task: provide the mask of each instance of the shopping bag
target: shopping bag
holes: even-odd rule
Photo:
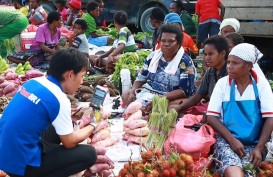
[[[201,115],[197,115],[186,114],[186,115],[181,118],[180,118],[175,127],[166,141],[165,140],[164,146],[164,150],[167,156],[174,150],[179,153],[186,153],[191,155],[195,161],[198,161],[201,157],[205,157],[205,158],[209,156],[210,149],[211,147],[215,142],[216,141],[214,137],[214,131],[210,126],[206,124],[202,124],[203,116]]]

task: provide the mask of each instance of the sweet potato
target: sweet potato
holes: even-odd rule
[[[139,119],[135,120],[128,120],[124,121],[124,127],[126,127],[130,129],[134,129],[144,127],[149,123],[145,120]]]
[[[96,164],[97,162],[98,164],[101,163],[106,163],[111,167],[109,168],[114,168],[114,165],[112,161],[111,162],[111,158],[110,160],[107,156],[103,155],[98,155],[97,158]]]
[[[150,133],[150,129],[146,126],[146,127],[139,128],[131,130],[128,132],[130,135],[139,136],[146,136]]]
[[[92,140],[91,143],[95,143],[99,141],[104,140],[110,137],[110,132],[112,131],[108,128],[104,128],[106,129],[103,129],[99,131],[94,134],[91,140]]]
[[[43,74],[41,71],[33,69],[29,70],[28,70],[25,75],[27,79],[28,77],[28,79],[32,78],[44,76],[44,72]]]
[[[123,131],[126,133],[128,133],[132,130],[126,127],[123,127]]]
[[[0,84],[4,82],[4,80],[5,80],[3,76],[0,76]]]
[[[83,92],[93,94],[93,89],[91,87],[87,86],[81,86],[79,89],[80,92]]]
[[[106,119],[104,120],[103,120],[100,122],[99,123],[96,129],[96,131],[99,131],[107,127],[108,127],[108,120]]]
[[[116,137],[111,137],[111,138],[104,140],[94,143],[91,144],[95,147],[108,147],[113,145],[118,142],[118,138]]]
[[[143,137],[130,135],[127,140],[128,143],[132,143],[139,144],[140,146],[140,144],[144,145],[146,141],[148,136],[145,136]]]
[[[96,173],[100,172],[104,170],[110,170],[110,166],[106,163],[97,163],[99,164],[95,164],[91,167],[90,168],[90,169],[92,173]]]
[[[17,78],[18,78],[19,75],[17,73],[13,72],[8,72],[7,74],[6,72],[5,79],[8,80],[13,80]]]
[[[0,84],[0,88],[4,88],[3,89],[8,85],[11,83],[12,82],[10,82],[6,80],[4,80],[4,82]]]
[[[142,118],[142,112],[143,111],[139,110],[129,116],[127,119],[128,120],[137,120]]]
[[[8,95],[7,94],[14,91],[15,90],[17,90],[15,89],[19,87],[15,87],[17,86],[13,83],[9,83],[5,88],[4,86],[3,93],[4,95]]]
[[[126,141],[127,141],[130,135],[126,133],[125,132],[122,136],[122,139]]]
[[[107,149],[103,147],[95,147],[96,151],[96,154],[99,155],[105,155]]]
[[[130,103],[126,109],[123,115],[124,118],[126,119],[131,115],[139,110],[142,106],[143,105],[139,102],[135,101],[131,103]]]
[[[93,94],[88,93],[84,93],[81,97],[81,100],[83,100],[83,102],[87,102],[85,101],[93,97]]]
[[[5,95],[7,97],[12,97],[17,93],[17,89],[14,90]]]
[[[98,175],[100,177],[106,177],[110,176],[112,172],[110,171],[112,170],[104,170],[98,173]]]

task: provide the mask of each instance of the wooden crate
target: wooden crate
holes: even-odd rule
[[[258,0],[260,1],[254,0],[221,0],[226,9],[224,18],[235,18],[239,20],[241,24],[240,32],[239,33],[243,35],[254,36],[256,36],[273,37],[273,0]]]

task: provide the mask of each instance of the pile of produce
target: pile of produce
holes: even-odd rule
[[[26,72],[32,68],[31,63],[30,65],[29,61],[26,61],[24,64],[24,65],[21,63],[18,64],[15,70],[16,73],[20,75],[24,75]]]
[[[86,177],[96,176],[103,177],[107,177],[111,175],[112,174],[112,170],[114,167],[114,163],[105,155],[106,153],[106,148],[102,147],[96,147],[97,160],[95,164],[94,165],[84,172],[83,176]]]
[[[173,109],[169,112],[167,111],[168,107],[168,100],[164,97],[155,96],[153,99],[152,106],[153,104],[152,112],[150,115],[149,123],[148,125],[151,131],[148,136],[146,144],[146,146],[150,148],[151,147],[155,144],[155,148],[161,150],[163,149],[164,142],[166,141],[175,125],[177,116],[177,112]]]
[[[205,171],[203,173],[197,172],[194,171],[194,162],[191,156],[186,154],[180,154],[172,153],[168,160],[163,156],[162,155],[160,150],[155,150],[155,148],[150,148],[149,150],[141,153],[142,161],[130,161],[124,165],[124,167],[120,170],[119,175],[119,177],[124,177],[128,176],[133,177],[177,177],[175,176],[182,177],[210,177],[211,175]]]
[[[98,85],[101,86],[107,86],[108,89],[111,97],[114,97],[119,95],[119,90],[117,90],[114,84],[107,79],[107,77],[105,77],[101,76],[103,77],[98,77],[95,79],[93,84],[92,84],[94,88]]]
[[[13,72],[14,71],[6,71],[6,72],[1,75],[3,76],[0,76],[0,96],[12,97],[16,93],[18,89],[21,84],[21,81],[18,74]]]
[[[148,125],[148,122],[145,120],[141,119],[142,117],[142,112],[140,109],[142,106],[142,104],[138,102],[135,101],[128,105],[127,109],[125,111],[124,116],[123,116],[125,120],[124,119],[123,128],[125,133],[123,136],[123,140],[127,141],[128,143],[132,142],[133,143],[140,144],[144,145],[146,141],[148,135],[150,131],[150,130],[147,125]]]
[[[112,23],[108,25],[107,30],[105,30],[101,29],[101,28],[96,31],[97,34],[102,35],[107,35],[113,39],[115,39],[118,34],[118,32],[116,28],[112,26],[114,26]]]
[[[79,100],[81,102],[91,102],[91,100],[93,96],[93,88],[92,88],[89,86],[81,85],[77,91],[75,95],[75,98]],[[74,101],[72,98],[72,102]]]
[[[137,32],[139,33],[133,34],[134,39],[137,41],[143,41],[145,37],[148,37],[153,38],[153,33],[149,32]]]
[[[258,176],[256,177],[272,177],[273,175],[273,162],[269,162],[263,161],[261,164],[258,174]]]
[[[129,69],[131,74],[131,80],[134,81],[137,75],[139,70],[142,68],[144,61],[150,53],[150,51],[142,51],[140,50],[136,52],[128,52],[121,55],[120,56],[119,60],[115,63],[115,70],[112,76],[113,83],[114,83],[117,88],[119,88],[120,78],[120,73],[121,69]]]
[[[4,73],[4,71],[6,71],[9,67],[9,66],[6,62],[6,60],[2,59],[0,55],[0,75]]]
[[[8,104],[11,99],[11,97],[2,96],[1,98],[0,96],[0,113],[1,115]]]

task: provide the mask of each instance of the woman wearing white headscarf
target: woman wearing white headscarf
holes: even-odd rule
[[[253,64],[257,62],[260,54],[259,50],[253,45],[246,43],[242,43],[234,47],[231,51],[228,58],[227,65],[228,76],[224,77],[218,81],[213,91],[207,111],[207,119],[209,124],[218,132],[216,145],[215,148],[215,158],[222,162],[222,165],[219,170],[226,177],[244,177],[243,167],[251,163],[256,167],[260,166],[262,159],[262,151],[271,134],[273,127],[273,96],[270,85],[264,77],[260,77],[252,68]]]
[[[225,36],[230,33],[234,32],[238,33],[240,29],[240,23],[237,19],[233,18],[228,18],[224,19],[220,25],[220,30],[219,35],[224,36]]]

